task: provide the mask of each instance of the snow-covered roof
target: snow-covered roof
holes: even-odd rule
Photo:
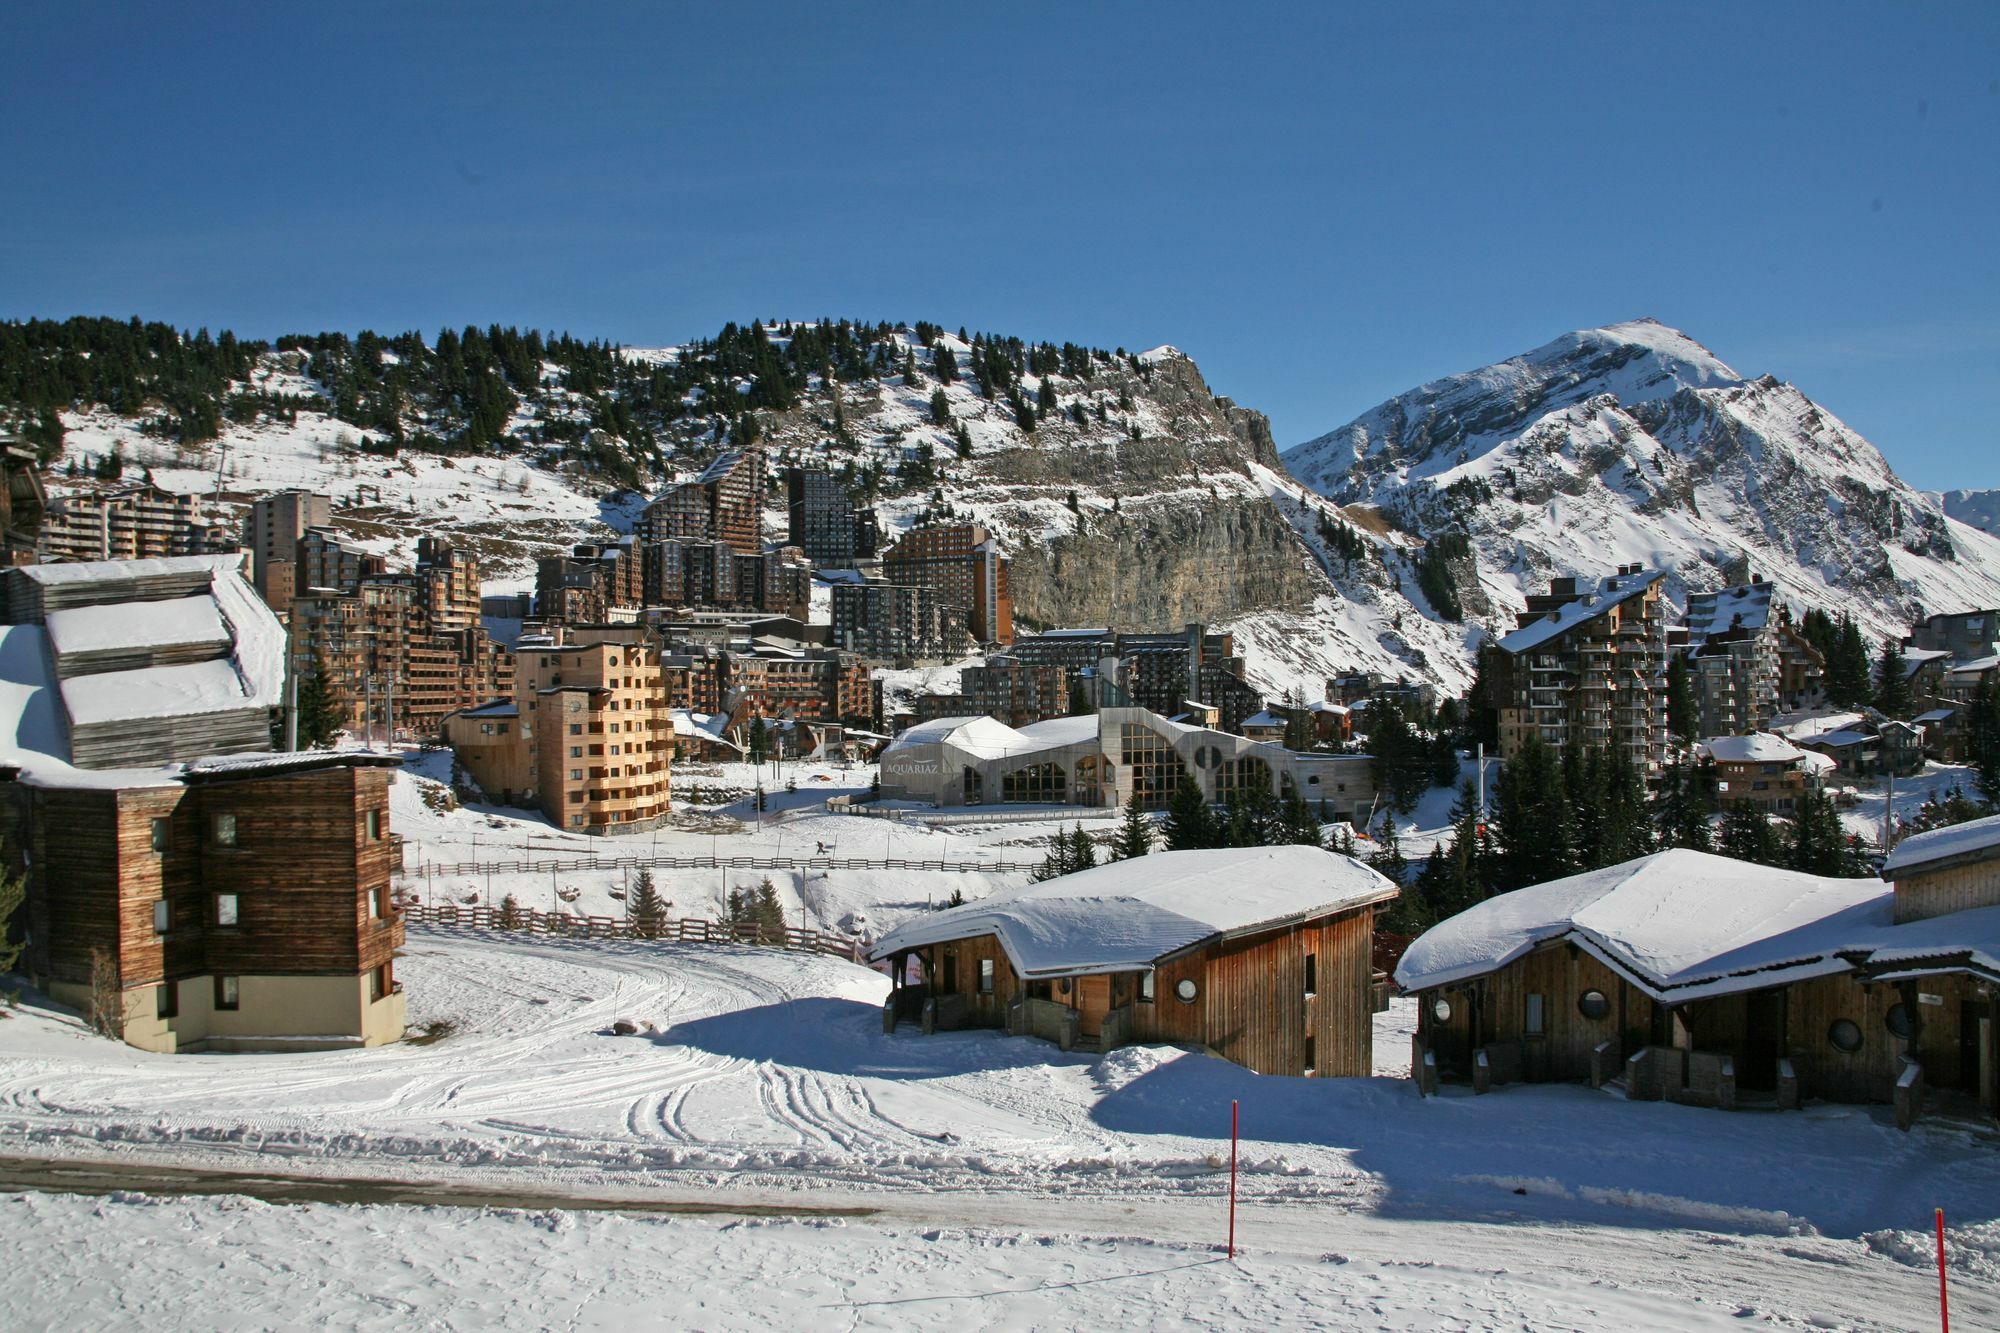
[[[1215,936],[1267,928],[1392,898],[1397,890],[1389,880],[1358,861],[1306,845],[1154,853],[997,894],[978,902],[915,918],[887,934],[870,952],[877,960],[907,949],[988,934],[996,936],[1017,971],[1026,978],[1138,970]]]
[[[985,714],[934,719],[908,728],[885,749],[884,758],[923,745],[948,743],[971,756],[981,758],[996,758],[1027,749],[1043,748],[1014,729]]]
[[[1691,642],[1698,643],[1711,636],[1737,629],[1754,631],[1764,629],[1769,623],[1774,602],[1775,584],[1761,582],[1714,591],[1688,594],[1684,620]]]
[[[1926,726],[1947,721],[1956,714],[1957,709],[1947,707],[1927,711],[1919,714],[1912,721]]]
[[[1245,718],[1242,724],[1245,727],[1285,727],[1289,725],[1289,719],[1281,715],[1274,713],[1267,709]]]
[[[20,574],[43,586],[67,586],[201,572],[238,572],[244,559],[241,553],[207,555],[32,565],[15,567]]]
[[[213,595],[204,594],[161,601],[109,603],[49,611],[46,624],[52,646],[60,653],[103,651],[129,647],[173,647],[210,644],[226,647],[231,640]]]
[[[711,741],[734,745],[725,734],[729,719],[726,714],[699,713],[683,708],[669,709],[669,715],[676,735],[680,737],[701,736]]]
[[[1796,743],[1802,743],[1813,736],[1852,728],[1866,720],[1865,715],[1859,712],[1822,708],[1774,715],[1766,729],[1771,732],[1785,737]]]
[[[1853,730],[1840,730],[1811,735],[1799,738],[1799,744],[1807,746],[1823,746],[1835,749],[1847,748],[1867,742],[1879,742],[1880,738],[1877,734]]]
[[[1601,580],[1596,591],[1564,604],[1535,621],[1518,629],[1498,641],[1498,645],[1503,651],[1517,655],[1547,642],[1572,629],[1597,617],[1646,590],[1665,577],[1664,571],[1644,570],[1636,574],[1614,575]]]
[[[1713,737],[1701,742],[1697,748],[1705,751],[1718,762],[1730,763],[1753,762],[1795,762],[1808,754],[1782,737],[1767,733],[1755,733],[1747,736]]]
[[[1081,714],[1043,720],[1018,729],[1018,734],[1039,747],[1056,747],[1090,742],[1099,735],[1100,723],[1095,715]]]
[[[1692,999],[1848,970],[1836,953],[1864,945],[1892,922],[1892,896],[1877,880],[1823,878],[1684,849],[1672,849],[1613,866],[1499,895],[1435,926],[1412,944],[1397,969],[1397,981],[1405,990],[1423,990],[1488,974],[1547,941],[1568,938],[1658,998]]]
[[[487,703],[474,707],[461,710],[458,716],[475,718],[516,717],[519,713],[518,702],[506,699],[496,699]]]
[[[1948,670],[1947,675],[1951,677],[1961,677],[1970,678],[1990,672],[2000,667],[2000,656],[1989,656],[1955,663]]]
[[[1949,861],[1980,861],[2000,856],[2000,814],[1914,835],[1902,841],[1892,850],[1882,870],[1883,878],[1892,879]]]
[[[1935,650],[1916,648],[1902,648],[1905,678],[1913,676],[1923,667],[1929,663],[1951,657],[1950,651],[1944,650]]]

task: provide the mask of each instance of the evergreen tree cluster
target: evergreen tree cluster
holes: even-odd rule
[[[1975,784],[1981,799],[1990,807],[2000,807],[2000,687],[1989,681],[1977,689],[1967,709],[1967,757],[1974,771]]]
[[[761,941],[782,944],[785,925],[784,913],[773,881],[767,877],[750,893],[731,887],[726,900],[727,920],[739,928],[755,929]]]
[[[1083,831],[1079,821],[1069,833],[1058,831],[1049,837],[1047,855],[1032,875],[1033,881],[1042,882],[1094,867],[1097,863],[1096,849],[1088,834]]]
[[[1463,609],[1454,579],[1449,568],[1451,562],[1468,558],[1472,550],[1469,535],[1460,531],[1450,531],[1431,537],[1416,560],[1416,576],[1419,587],[1432,607],[1444,620],[1455,623],[1463,619]]]
[[[1458,773],[1454,738],[1441,726],[1427,733],[1413,726],[1400,703],[1386,699],[1371,700],[1365,718],[1368,752],[1373,758],[1376,785],[1394,811],[1407,814],[1431,785],[1452,785]]]
[[[1334,554],[1340,557],[1343,563],[1343,573],[1349,572],[1354,561],[1367,559],[1370,546],[1358,529],[1347,523],[1335,519],[1323,509],[1317,513],[1317,529],[1323,543]]]
[[[1184,774],[1168,806],[1162,834],[1169,850],[1286,845],[1322,846],[1319,821],[1309,805],[1294,792],[1280,802],[1265,785],[1231,792],[1221,809],[1211,806],[1194,777]]]
[[[1874,694],[1874,684],[1865,640],[1850,614],[1844,613],[1837,622],[1816,607],[1805,612],[1800,624],[1800,632],[1825,659],[1824,686],[1830,703],[1839,708],[1854,708],[1870,703]]]

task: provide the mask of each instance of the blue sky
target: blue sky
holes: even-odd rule
[[[1778,373],[1869,436],[1919,486],[2000,486],[1992,408],[2000,393],[2000,5],[1066,5],[133,6],[17,3],[0,12],[0,315],[128,314],[248,333],[509,323],[654,345],[711,332],[731,318],[834,315],[912,320],[1134,349],[1171,341],[1197,358],[1215,389],[1268,412],[1283,446],[1311,437],[1426,379],[1498,360],[1574,329],[1648,314],[1688,331],[1745,374]]]

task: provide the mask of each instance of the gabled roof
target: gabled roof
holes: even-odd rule
[[[1012,728],[984,714],[935,719],[912,726],[899,735],[884,751],[884,758],[924,745],[947,743],[976,757],[995,758],[1024,750],[1042,747]]]
[[[1914,835],[1896,844],[1882,870],[1883,877],[1892,880],[1921,870],[1945,868],[1949,864],[1965,864],[2000,858],[2000,814]]]
[[[1397,969],[1396,980],[1406,990],[1427,989],[1487,975],[1550,940],[1569,939],[1656,997],[1678,1002],[1850,970],[1839,954],[1868,944],[1892,924],[1892,894],[1873,879],[1828,879],[1684,849],[1672,849],[1613,866],[1498,895],[1432,928],[1411,945]]]
[[[1510,654],[1517,655],[1545,643],[1641,594],[1665,577],[1664,571],[1647,570],[1634,574],[1616,575],[1601,579],[1597,590],[1564,604],[1535,621],[1518,629],[1499,640],[1498,647]]]
[[[1697,749],[1707,751],[1715,761],[1729,763],[1752,762],[1796,762],[1807,754],[1784,738],[1770,733],[1755,733],[1747,736],[1712,737],[1699,743]]]
[[[1766,581],[1709,592],[1689,593],[1684,621],[1691,642],[1698,643],[1713,635],[1737,629],[1751,631],[1762,630],[1769,624],[1774,603],[1775,585]]]
[[[1154,853],[997,894],[976,903],[913,918],[889,933],[871,951],[871,958],[882,959],[904,950],[983,935],[996,936],[1017,972],[1028,978],[1138,970],[1215,937],[1249,933],[1393,898],[1397,891],[1393,883],[1360,862],[1310,846],[1281,846]]]

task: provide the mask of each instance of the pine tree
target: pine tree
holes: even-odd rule
[[[1974,770],[1976,789],[1989,807],[2000,806],[2000,684],[1989,678],[1977,688],[1968,707],[1967,736],[1967,757]]]
[[[666,905],[658,893],[650,869],[641,868],[635,878],[632,896],[628,905],[633,926],[643,938],[656,938],[666,927]]]
[[[1630,756],[1619,750],[1602,752],[1598,771],[1603,793],[1601,822],[1596,866],[1619,865],[1654,850],[1654,840],[1647,810],[1644,782]]]
[[[1031,874],[1032,881],[1043,882],[1069,874],[1074,867],[1072,845],[1067,834],[1059,830],[1047,838],[1048,850],[1043,860]]]
[[[1125,806],[1122,820],[1110,851],[1111,860],[1118,861],[1146,855],[1151,851],[1152,837],[1151,825],[1135,793]]]
[[[1668,725],[1670,733],[1685,745],[1697,739],[1698,720],[1696,703],[1686,654],[1676,653],[1670,657],[1667,672],[1667,703]]]
[[[1790,834],[1786,846],[1786,860],[1791,868],[1809,874],[1838,877],[1848,873],[1851,868],[1847,848],[1847,837],[1831,798],[1816,790],[1808,789],[1801,792],[1794,806]]]
[[[1375,835],[1376,846],[1367,857],[1369,865],[1401,888],[1408,884],[1408,863],[1400,848],[1400,842],[1391,812],[1385,811]]]
[[[1683,762],[1666,767],[1654,806],[1658,845],[1665,848],[1684,848],[1705,852],[1715,851],[1714,837],[1709,823],[1710,801],[1705,788],[1714,779],[1690,763]]]
[[[748,735],[748,755],[752,763],[762,763],[768,756],[768,731],[764,719],[760,716],[752,719]]]
[[[930,399],[930,410],[933,424],[941,427],[950,425],[953,419],[947,396],[941,387],[933,392]]]
[[[1740,860],[1767,865],[1779,865],[1786,859],[1785,851],[1775,830],[1766,814],[1748,802],[1738,802],[1731,806],[1724,818],[1719,848],[1721,854]]]
[[[331,690],[316,660],[308,672],[300,677],[296,688],[297,728],[297,744],[304,749],[322,748],[330,744],[340,727]]]
[[[521,929],[524,920],[522,910],[513,893],[508,893],[503,898],[499,906],[496,924],[500,929],[511,930]]]
[[[1400,887],[1401,891],[1381,920],[1381,929],[1392,934],[1414,937],[1429,929],[1438,919],[1430,905],[1440,893],[1438,882],[1442,876],[1445,856],[1440,844],[1434,843],[1430,856],[1414,885]]]
[[[1865,642],[1858,627],[1850,615],[1843,613],[1835,632],[1833,649],[1827,656],[1825,683],[1829,701],[1839,708],[1852,708],[1868,703],[1871,693],[1871,673]]]
[[[1070,860],[1072,871],[1079,871],[1094,867],[1097,863],[1096,848],[1089,835],[1084,832],[1079,821],[1075,825],[1069,839],[1070,849]]]
[[[1907,660],[1898,641],[1893,638],[1884,639],[1874,678],[1874,707],[1891,718],[1906,719],[1914,712],[1914,700]]]
[[[1493,676],[1504,669],[1500,664],[1506,655],[1489,643],[1479,651],[1475,663],[1475,676],[1466,696],[1464,707],[1469,744],[1475,747],[1482,744],[1488,754],[1499,754],[1498,727],[1498,707]]]
[[[1307,802],[1295,790],[1286,798],[1279,815],[1276,841],[1287,844],[1318,847],[1322,845],[1320,822]]]
[[[782,905],[778,898],[774,881],[767,877],[761,881],[749,906],[750,915],[762,938],[767,942],[782,944],[784,940],[785,921]]]
[[[1171,850],[1186,850],[1216,846],[1214,820],[1199,784],[1191,775],[1183,773],[1169,804],[1163,830],[1167,847]]]
[[[1565,877],[1578,869],[1575,828],[1563,776],[1563,763],[1553,748],[1532,734],[1516,754],[1502,765],[1495,787],[1493,824],[1501,850],[1494,876],[1495,888],[1517,888]]]

